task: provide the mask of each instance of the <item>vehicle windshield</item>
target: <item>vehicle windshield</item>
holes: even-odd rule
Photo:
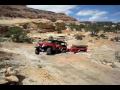
[[[53,41],[49,40],[48,42],[50,43],[54,43],[62,45],[66,45],[66,43],[65,42]]]
[[[67,46],[67,43],[63,42],[61,43],[60,44],[60,45],[65,46]]]
[[[48,41],[48,43],[52,43],[52,41]]]
[[[61,45],[67,45],[65,43],[61,43]]]

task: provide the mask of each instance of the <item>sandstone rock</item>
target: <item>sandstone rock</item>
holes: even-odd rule
[[[12,67],[8,67],[5,71],[5,76],[7,76],[16,75],[16,71],[15,70],[14,71]]]
[[[5,80],[9,82],[19,82],[19,79],[15,76],[12,75],[12,76],[5,77]]]
[[[0,79],[0,84],[4,84],[9,82],[3,79],[1,81]]]
[[[106,63],[106,65],[111,66],[114,64],[112,63]]]
[[[102,64],[106,65],[106,62],[103,61]]]
[[[41,18],[45,19],[49,19],[50,20],[54,18],[54,19],[66,21],[78,21],[76,19],[66,15],[67,14],[62,14],[49,11],[40,10],[36,9],[34,9],[27,7],[24,5],[0,5],[0,9],[1,11],[0,16],[3,17],[3,16],[6,17],[15,18],[13,17],[20,18],[26,18],[37,19]]]

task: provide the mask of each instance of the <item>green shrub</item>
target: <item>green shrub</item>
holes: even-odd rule
[[[19,27],[13,27],[9,28],[9,29],[5,36],[8,37],[10,37],[11,38],[13,42],[23,42],[32,43],[32,38],[31,40],[28,36],[27,38],[27,33]]]

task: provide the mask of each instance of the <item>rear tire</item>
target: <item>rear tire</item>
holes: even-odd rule
[[[60,51],[63,53],[66,53],[68,51],[64,49]]]
[[[35,54],[38,55],[39,55],[39,50],[37,49],[35,49]]]
[[[46,52],[47,55],[52,55],[52,48],[47,48],[47,52],[46,50],[47,54]]]

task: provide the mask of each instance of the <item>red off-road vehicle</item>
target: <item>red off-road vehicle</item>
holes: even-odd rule
[[[36,47],[35,46],[36,50],[35,48],[35,54],[39,54],[41,52],[46,52],[47,55],[50,55],[63,52],[67,52],[67,43],[62,41],[54,40],[50,40],[46,41],[38,43]]]

